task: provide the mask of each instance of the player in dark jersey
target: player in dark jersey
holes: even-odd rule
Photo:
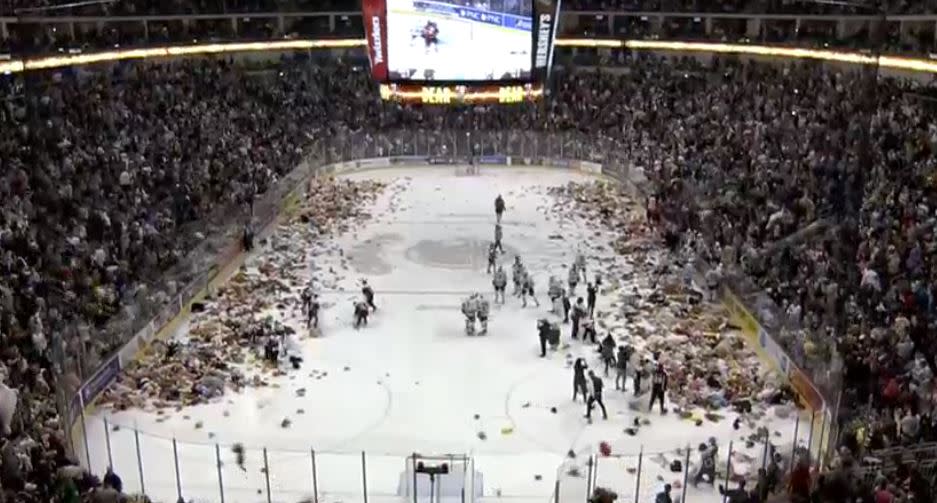
[[[438,39],[439,29],[437,24],[433,21],[427,21],[426,25],[422,29],[420,36],[423,38],[427,52],[432,47],[438,50]]]

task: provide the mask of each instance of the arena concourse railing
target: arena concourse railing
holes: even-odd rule
[[[627,146],[618,140],[575,132],[546,134],[523,131],[406,131],[379,134],[357,133],[322,135],[305,149],[305,161],[267,193],[259,196],[252,210],[245,205],[224,208],[197,230],[205,236],[202,244],[172,273],[128,301],[124,313],[99,333],[90,334],[77,330],[66,336],[54,358],[62,370],[81,379],[81,387],[68,386],[70,379],[56,379],[73,453],[93,472],[100,473],[110,466],[119,473],[128,492],[141,492],[156,501],[173,501],[180,497],[206,501],[297,501],[306,497],[354,501],[420,499],[415,490],[401,496],[401,478],[411,453],[345,452],[331,446],[243,445],[247,467],[242,472],[232,452],[236,438],[218,444],[193,438],[194,429],[152,433],[131,424],[108,423],[107,414],[95,414],[94,402],[121,371],[132,364],[137,353],[156,337],[166,337],[194,300],[200,299],[243,262],[238,236],[243,225],[250,221],[260,236],[268,235],[308,191],[310,177],[336,175],[355,170],[444,165],[467,162],[471,155],[481,166],[546,166],[587,171],[619,182],[638,199],[653,189],[653,181],[629,161]],[[649,501],[665,482],[672,483],[685,502],[708,501],[713,495],[686,488],[696,460],[696,447],[711,435],[703,429],[679,451],[653,452],[636,443],[633,450],[604,456],[587,449],[568,458],[562,447],[551,452],[497,453],[479,451],[463,453],[472,479],[465,485],[464,499],[505,498],[535,501],[584,501],[597,486],[617,491],[621,501]],[[756,437],[740,435],[720,451],[720,481],[727,485],[738,477],[752,477],[758,468],[771,468],[775,454],[786,461],[777,469],[790,471],[793,459],[808,460],[820,470],[832,446],[835,414],[825,393],[829,392],[812,362],[796,351],[796,339],[784,338],[783,325],[757,318],[765,314],[754,291],[741,289],[744,283],[736,280],[727,294],[727,304],[751,343],[770,359],[781,360],[778,368],[800,394],[804,410],[789,409],[785,428]],[[81,349],[82,335],[106,339],[113,352],[97,355]],[[521,481],[513,476],[521,466],[545,466],[551,467]]]

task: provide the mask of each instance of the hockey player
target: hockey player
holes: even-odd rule
[[[496,220],[499,224],[502,220],[502,216],[505,210],[505,203],[500,193],[496,198],[494,203],[496,215]]]
[[[303,314],[308,313],[310,305],[312,300],[313,294],[312,281],[301,291],[302,310]]]
[[[600,347],[600,353],[604,366],[604,374],[607,378],[609,374],[609,368],[615,366],[615,341],[610,332],[602,340]],[[584,340],[586,339],[584,331]]]
[[[437,51],[438,51],[438,43],[439,27],[434,21],[428,20],[422,29],[420,35],[423,38],[426,52],[428,53],[431,47]]]
[[[595,307],[597,294],[597,287],[592,283],[587,283],[587,309],[590,316],[594,316]]]
[[[664,399],[668,384],[668,376],[662,364],[658,363],[657,367],[652,377],[651,396],[649,407],[649,413],[652,409],[655,401],[659,399],[660,403],[660,408],[661,414],[665,414],[664,403]]]
[[[711,484],[715,485],[716,481],[716,459],[718,452],[718,448],[715,437],[710,437],[708,444],[700,444],[700,462],[692,482],[693,486],[696,487],[700,481],[704,480]]]
[[[312,294],[312,295],[306,307],[306,322],[307,328],[318,328],[318,316],[320,305],[317,294]]]
[[[503,254],[505,253],[502,242],[503,236],[503,230],[499,221],[495,226],[494,242],[494,246]]]
[[[591,421],[591,411],[597,403],[601,407],[603,415],[603,419],[607,420],[608,419],[606,407],[604,405],[602,393],[604,385],[602,379],[594,374],[593,370],[589,370],[589,377],[591,381],[591,389],[592,393],[587,401],[586,418]]]
[[[476,298],[477,314],[481,329],[478,335],[486,335],[488,328],[488,321],[490,309],[490,304],[481,294],[475,293]]]
[[[512,266],[512,280],[514,285],[514,289],[513,294],[515,297],[520,296],[525,272],[525,269],[521,261],[520,256],[515,256],[515,260]]]
[[[584,255],[581,251],[577,251],[573,267],[577,272],[582,274],[582,281],[588,281],[586,274],[586,260]]]
[[[364,295],[364,299],[366,303],[374,312],[377,308],[374,302],[374,297],[375,295],[373,290],[368,283],[367,280],[362,280],[362,294]]]
[[[579,275],[577,270],[574,264],[570,266],[568,273],[568,279],[569,291],[570,295],[575,295],[575,290],[579,280]]]
[[[522,307],[527,307],[527,296],[529,295],[538,308],[540,307],[539,300],[536,298],[534,286],[534,281],[531,274],[525,271],[521,289]]]
[[[477,299],[473,293],[473,295],[462,301],[461,310],[465,318],[465,333],[470,336],[475,335],[475,322],[478,312],[478,308]]]
[[[496,257],[497,259],[496,243],[490,243],[488,250],[488,263],[486,271],[486,274],[491,274],[496,268]]]
[[[576,401],[577,394],[582,394],[584,402],[588,399],[587,385],[585,372],[587,368],[584,358],[577,358],[574,363],[573,369],[574,371],[574,388],[573,401]]]
[[[563,311],[564,320],[563,323],[569,323],[569,317],[572,307],[570,299],[565,289],[562,289],[561,296]]]
[[[582,297],[577,299],[577,300],[571,311],[570,317],[572,321],[571,334],[571,339],[578,339],[578,336],[580,328],[580,321],[586,315]]]
[[[538,335],[540,343],[541,352],[540,357],[543,358],[546,356],[546,352],[549,335],[550,327],[549,322],[545,319],[539,319],[537,323]]]
[[[581,318],[579,323],[582,331],[582,338],[583,342],[589,341],[592,344],[596,344],[597,331],[596,331],[594,319],[586,315],[582,318]]]
[[[616,371],[615,386],[616,390],[625,391],[627,374],[627,367],[634,350],[630,345],[619,345],[618,348],[616,358]]]
[[[500,296],[500,303],[505,304],[505,292],[507,280],[507,276],[502,266],[499,265],[496,270],[494,276],[492,283],[494,287],[495,293],[494,301],[497,303]]]
[[[559,279],[555,276],[550,276],[548,284],[548,296],[551,302],[551,313],[559,315],[562,313],[563,308],[560,300],[562,292],[562,286]]]
[[[355,321],[354,328],[359,329],[362,325],[366,327],[368,322],[369,308],[369,303],[365,300],[357,300],[354,305],[354,309]]]

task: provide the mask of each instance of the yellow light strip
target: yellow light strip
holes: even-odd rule
[[[366,41],[361,39],[311,40],[307,39],[241,43],[220,43],[107,51],[103,52],[0,62],[0,73],[8,73],[91,64],[112,61],[224,53],[303,50],[365,47]],[[556,39],[556,47],[626,48],[634,50],[652,50],[744,54],[759,56],[810,59],[858,64],[874,64],[875,58],[864,53],[798,48],[735,44],[640,40],[612,40],[577,38]],[[883,56],[878,60],[882,67],[911,71],[937,73],[937,61],[925,59],[894,56]]]
[[[566,39],[555,39],[555,46],[560,47],[578,47],[601,48],[620,48],[624,46],[626,42],[619,40],[591,39],[572,38]]]
[[[364,47],[365,39],[338,39],[336,40],[287,40],[267,42],[232,43],[220,43],[121,50],[34,59],[23,61],[19,60],[0,64],[0,72],[17,72],[25,70],[34,70],[83,65],[112,61],[207,54],[246,52],[324,49]]]

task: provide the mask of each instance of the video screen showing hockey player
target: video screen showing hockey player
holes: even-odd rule
[[[524,80],[530,77],[532,35],[531,26],[531,0],[451,0],[444,2],[425,0],[387,0],[388,62],[391,80],[448,81]]]

